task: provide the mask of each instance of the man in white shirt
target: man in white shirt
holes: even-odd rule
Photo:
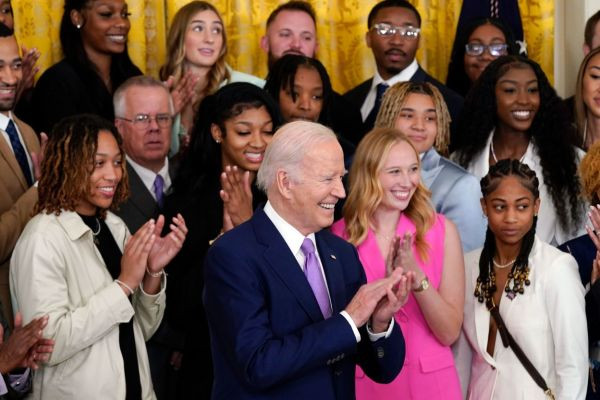
[[[345,172],[341,147],[330,129],[314,122],[294,121],[280,128],[267,149],[257,176],[258,186],[267,192],[268,201],[263,210],[258,210],[249,221],[224,234],[211,247],[205,260],[205,288],[203,297],[210,330],[215,376],[212,397],[216,399],[354,399],[354,376],[357,363],[373,379],[382,383],[391,381],[398,373],[404,361],[404,339],[392,316],[406,300],[412,276],[397,269],[386,278],[367,284],[364,271],[353,246],[325,229],[332,223],[334,206],[345,194],[341,179]]]
[[[149,76],[136,76],[125,81],[115,92],[113,99],[116,126],[123,140],[123,146],[126,157],[130,195],[126,202],[122,204],[116,213],[123,219],[131,233],[135,233],[144,223],[162,213],[165,197],[171,188],[172,178],[168,156],[174,111],[170,93],[163,83]],[[158,400],[166,398],[169,387],[168,372],[172,365],[171,359],[180,358],[174,349],[181,348],[179,336],[172,331],[168,322],[170,309],[167,304],[164,317],[159,328],[147,344],[148,354],[154,389]],[[167,297],[171,297],[170,284],[167,288]]]
[[[463,98],[426,73],[417,63],[415,56],[418,49],[421,32],[421,18],[419,12],[412,4],[405,0],[383,0],[374,6],[368,15],[368,30],[366,34],[366,44],[372,50],[376,64],[376,71],[373,77],[347,92],[343,97],[360,109],[365,132],[372,129],[384,94],[386,89],[398,82],[410,81],[431,83],[439,89],[446,101],[453,123],[457,119],[463,104]]]

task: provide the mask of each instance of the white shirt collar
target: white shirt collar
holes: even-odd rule
[[[11,111],[9,111],[8,116],[3,113],[0,113],[0,129],[3,129],[1,130],[6,131],[7,128],[10,120],[13,119],[13,116]],[[16,122],[15,125],[16,127]]]
[[[165,162],[163,166],[159,171],[158,174],[155,173],[151,170],[140,165],[134,161],[128,156],[126,156],[126,160],[132,167],[138,175],[142,181],[144,185],[155,199],[156,200],[153,187],[157,174],[162,176],[164,181],[163,192],[167,194],[171,186],[171,179],[169,173],[169,161],[167,157],[165,157]]]
[[[374,106],[377,92],[377,86],[381,83],[386,83],[390,87],[399,82],[409,81],[417,71],[419,67],[418,63],[415,58],[413,61],[403,70],[387,80],[383,79],[376,69],[372,81],[372,85],[368,94],[361,108],[361,114],[364,122]]]
[[[305,236],[294,227],[282,218],[275,210],[268,200],[264,207],[264,212],[274,225],[277,230],[281,235],[293,254],[296,255],[300,252],[301,246],[305,238]],[[315,234],[311,233],[306,237],[310,239],[316,247]]]

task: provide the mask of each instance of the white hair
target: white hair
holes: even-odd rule
[[[335,133],[330,129],[318,123],[305,121],[295,121],[286,124],[279,128],[267,148],[264,157],[257,174],[257,186],[265,192],[275,183],[278,170],[283,169],[288,173],[291,179],[297,182],[300,180],[301,168],[302,161],[309,150],[315,145],[332,140],[337,140]]]
[[[156,87],[164,89],[168,97],[169,111],[172,116],[174,113],[174,104],[169,90],[164,83],[150,76],[142,75],[135,76],[128,79],[118,87],[113,96],[113,103],[114,113],[116,117],[123,117],[127,111],[125,103],[126,94],[128,90],[133,87]]]

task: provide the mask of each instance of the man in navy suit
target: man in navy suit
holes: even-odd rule
[[[367,46],[372,50],[376,64],[375,76],[347,92],[343,97],[360,109],[364,125],[363,130],[367,132],[373,128],[382,97],[386,89],[398,82],[408,81],[419,82],[429,82],[439,89],[447,105],[453,122],[457,120],[463,105],[463,98],[426,73],[417,63],[415,56],[418,49],[421,30],[421,16],[415,7],[406,0],[384,0],[374,6],[368,16],[368,31],[366,35]],[[452,123],[451,130],[455,127]]]
[[[382,383],[390,382],[398,375],[404,360],[404,338],[392,315],[405,303],[413,276],[393,268],[398,260],[391,260],[389,277],[368,284],[356,251],[353,246],[324,229],[332,223],[335,203],[346,195],[340,178],[344,175],[343,152],[331,129],[313,122],[297,121],[285,125],[276,133],[266,152],[257,177],[258,186],[267,192],[268,200],[263,210],[257,211],[251,220],[226,233],[213,244],[206,257],[204,302],[210,328],[215,377],[213,399],[354,399],[355,368],[358,363],[372,379]]]

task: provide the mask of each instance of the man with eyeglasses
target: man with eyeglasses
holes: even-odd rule
[[[345,94],[345,98],[360,108],[365,132],[372,129],[384,94],[386,89],[398,82],[408,81],[419,82],[429,82],[438,88],[442,94],[447,104],[453,122],[457,119],[463,103],[462,97],[449,89],[424,71],[417,63],[415,56],[418,49],[421,30],[421,17],[416,8],[406,0],[384,0],[374,6],[368,16],[368,31],[366,35],[367,46],[372,50],[376,64],[376,71],[374,77],[362,83]]]
[[[162,213],[165,195],[170,191],[173,174],[172,166],[167,156],[169,148],[174,109],[170,93],[163,83],[149,76],[136,76],[125,81],[115,92],[113,98],[115,124],[123,140],[123,147],[126,154],[126,166],[130,191],[130,195],[126,202],[122,204],[116,213],[122,218],[131,232],[135,232],[151,218],[156,218]],[[171,359],[180,358],[174,349],[181,348],[177,334],[172,331],[167,321],[169,310],[167,305],[164,317],[157,331],[147,344],[148,355],[154,389],[158,399],[168,399],[169,382]],[[167,297],[171,296],[167,290]]]

